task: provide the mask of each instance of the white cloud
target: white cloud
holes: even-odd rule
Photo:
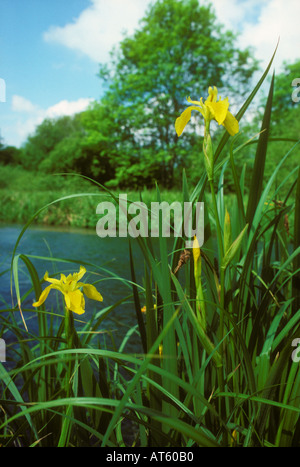
[[[298,0],[271,0],[262,8],[261,13],[256,24],[247,26],[244,31],[242,39],[244,43],[252,44],[256,48],[258,56],[265,62],[272,53],[274,49],[278,39],[280,39],[277,53],[276,54],[275,63],[278,67],[285,61],[294,61],[300,58],[300,53],[299,49],[300,37],[299,23],[300,13],[300,4]]]
[[[21,96],[17,95],[13,95],[12,98],[12,110],[16,112],[34,113],[38,110],[38,106],[34,105],[32,102],[25,98]]]
[[[71,23],[69,23],[62,27],[54,26],[44,33],[44,40],[61,44],[69,48],[80,52],[86,55],[92,60],[96,62],[106,62],[109,58],[109,53],[114,45],[116,45],[122,40],[123,32],[133,33],[137,26],[139,21],[144,14],[150,0],[91,0],[91,5],[87,8]]]
[[[48,108],[45,112],[45,116],[48,118],[54,118],[66,115],[71,116],[82,111],[84,111],[93,100],[88,98],[81,98],[76,101],[71,101],[63,100],[56,104]]]
[[[0,78],[0,102],[6,102],[6,84],[4,79]]]
[[[6,139],[6,144],[12,144],[19,147],[26,139],[29,135],[33,133],[38,125],[46,118],[57,118],[63,116],[71,116],[85,110],[93,100],[89,98],[81,98],[75,101],[63,100],[52,106],[46,109],[44,109],[34,104],[29,100],[21,96],[16,95],[12,96],[12,101],[11,105],[12,111],[18,113],[18,117],[14,122],[13,127],[7,126],[5,127]]]
[[[229,28],[240,32],[239,45],[242,48],[249,46],[254,47],[255,55],[261,62],[261,67],[266,67],[275,49],[278,39],[280,39],[274,62],[276,70],[280,69],[283,61],[294,61],[300,58],[299,44],[300,40],[299,17],[300,19],[300,4],[299,0],[255,0],[214,0],[213,5],[219,20]]]
[[[269,61],[275,49],[279,37],[280,35],[280,44],[276,56],[275,64],[281,65],[284,60],[293,61],[300,57],[299,47],[300,37],[299,19],[300,15],[300,0],[212,0],[213,7],[220,23],[224,24],[227,28],[241,33],[238,44],[242,47],[254,46],[256,57],[262,61],[262,66],[265,67]],[[86,55],[95,62],[105,62],[109,60],[109,53],[114,45],[118,44],[122,39],[122,33],[125,29],[131,35],[138,26],[138,22],[145,14],[146,9],[151,0],[91,0],[91,4],[72,22],[62,27],[54,26],[44,33],[44,39],[49,42],[59,43],[73,50],[78,51]]]

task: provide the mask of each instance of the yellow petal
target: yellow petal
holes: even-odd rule
[[[64,274],[60,274],[60,282],[66,283],[67,282],[67,278]]]
[[[192,100],[189,96],[187,99],[188,102],[193,104],[196,105],[203,106],[202,98],[201,97],[200,101],[196,101]]]
[[[46,287],[41,294],[38,301],[33,303],[34,308],[35,307],[38,307],[42,305],[46,299],[49,293],[52,288],[56,288],[52,285],[50,285]]]
[[[216,87],[214,86],[212,89],[211,85],[208,90],[208,97],[205,103],[206,105],[209,102],[216,102],[217,100],[218,91]]]
[[[236,118],[229,112],[227,112],[227,114],[223,124],[225,128],[231,136],[233,136],[239,132],[239,124]]]
[[[206,104],[210,111],[213,117],[218,123],[220,126],[225,121],[229,106],[228,98],[224,99],[217,102],[209,102]]]
[[[90,284],[84,284],[83,287],[83,291],[86,296],[91,299],[99,301],[103,301],[103,297],[102,296],[94,286]]]
[[[189,121],[191,117],[191,108],[188,108],[176,119],[175,124],[175,129],[178,136],[179,137],[182,133],[186,125]]]
[[[79,289],[74,291],[65,293],[64,295],[67,308],[73,312],[77,314],[83,314],[85,311],[85,301],[82,293]]]
[[[182,114],[176,119],[175,124],[175,129],[178,136],[180,136],[182,133],[185,127],[189,121],[191,117],[191,112],[192,110],[196,110],[202,113],[204,113],[203,112],[201,108],[202,107],[190,106],[182,112]]]
[[[65,292],[64,295],[66,306],[69,310],[71,306],[71,300],[69,294],[69,292]]]
[[[77,280],[80,280],[86,272],[86,271],[85,267],[81,266],[80,265],[80,269],[78,275]]]
[[[49,278],[48,272],[46,272],[44,276],[44,280],[51,283],[57,284],[61,282],[60,280],[52,278]]]
[[[80,268],[79,272],[76,272],[72,274],[69,274],[66,280],[71,286],[72,284],[72,290],[75,290],[77,287],[77,283],[83,276],[86,272],[86,269],[82,266],[80,266]]]

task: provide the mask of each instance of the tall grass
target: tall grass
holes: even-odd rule
[[[37,311],[23,307],[23,301],[32,291],[38,299],[43,286],[30,256],[18,253],[20,239],[38,213],[30,217],[16,243],[11,265],[12,292],[18,303],[0,312],[1,326],[0,336],[5,339],[7,330],[15,336],[9,349],[9,362],[0,364],[1,378],[0,382],[1,400],[0,443],[5,446],[149,446],[170,447],[267,446],[299,446],[300,415],[299,390],[300,380],[299,363],[292,360],[293,340],[300,337],[299,279],[300,267],[300,170],[280,181],[280,167],[289,157],[293,149],[283,155],[271,178],[263,185],[271,112],[273,85],[272,80],[257,148],[250,192],[246,203],[244,198],[245,171],[238,175],[234,164],[235,156],[240,150],[237,137],[227,144],[229,137],[226,133],[215,151],[216,176],[211,188],[212,203],[205,210],[205,244],[183,256],[184,238],[174,238],[173,249],[169,249],[165,238],[160,235],[158,249],[153,246],[151,238],[136,237],[144,257],[144,274],[142,278],[136,275],[134,257],[130,247],[128,261],[131,273],[126,300],[133,300],[136,316],[136,326],[128,332],[119,349],[107,338],[104,346],[97,338],[108,315],[119,303],[101,309],[88,321],[82,317],[74,323],[74,338],[70,347],[64,325],[66,317],[62,308],[48,309],[47,302]],[[183,173],[181,201],[207,201],[209,187],[204,173],[195,188],[191,186]],[[111,273],[96,264],[87,264],[83,259],[82,263],[92,272],[91,276],[105,298],[105,283],[100,278]],[[21,296],[18,280],[20,261],[25,264],[32,281],[32,290]],[[226,205],[222,182],[231,170],[235,183],[235,195]],[[272,59],[263,76],[237,115],[239,120],[244,114],[270,69]],[[135,355],[126,353],[126,342],[138,339],[144,352]],[[25,329],[30,315],[38,317],[38,332],[34,334]],[[62,258],[36,258],[47,265],[47,261],[62,261]],[[287,187],[287,194],[283,200],[280,192]],[[161,195],[158,187],[155,195],[160,202]],[[117,196],[100,187],[115,200]],[[18,310],[22,312],[24,321],[20,320]],[[140,311],[145,303],[146,313]]]

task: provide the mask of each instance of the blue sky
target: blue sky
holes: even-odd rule
[[[20,146],[44,118],[71,114],[85,109],[91,100],[101,98],[101,83],[97,75],[100,62],[109,61],[109,51],[121,41],[124,30],[131,34],[138,26],[138,22],[144,15],[150,0],[0,0],[0,78],[6,83],[5,102],[1,102],[0,92],[0,123],[1,135],[5,144]],[[299,26],[300,14],[300,0],[212,0],[218,18],[226,27],[241,32],[239,43],[242,48],[249,45],[254,46],[256,57],[262,60],[262,67],[268,63],[280,34],[280,44],[275,64],[279,68],[283,60],[293,61],[300,56],[299,46],[300,40]]]
[[[55,0],[0,0],[0,58],[1,76],[5,78],[8,96],[14,94],[26,96],[26,98],[43,106],[49,106],[57,99],[63,99],[66,95],[72,99],[76,99],[81,94],[89,95],[84,87],[86,79],[91,84],[91,75],[97,71],[97,66],[86,57],[79,57],[68,49],[64,47],[46,43],[43,37],[44,32],[48,29],[51,24],[62,26],[75,17],[89,4],[89,0],[69,0],[65,1]],[[99,84],[96,80],[91,95],[95,95],[98,86],[99,93]],[[74,79],[75,72],[79,76]]]

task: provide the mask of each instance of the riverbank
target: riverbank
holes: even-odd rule
[[[34,221],[35,225],[69,227],[91,229],[95,229],[99,216],[96,212],[97,205],[103,201],[112,201],[111,197],[97,186],[92,183],[77,176],[51,175],[30,172],[17,167],[1,166],[0,175],[0,193],[1,199],[0,222],[18,224],[24,224],[37,213]],[[162,190],[161,195],[162,199],[170,203],[182,200],[182,194],[176,190]],[[141,193],[143,202],[149,207],[151,202],[156,201],[156,190],[143,189]],[[140,201],[140,193],[126,190],[127,198],[129,202]],[[114,195],[118,198],[120,191],[114,191]]]
[[[48,227],[57,227],[95,230],[100,215],[96,213],[97,205],[104,201],[114,202],[111,196],[92,182],[75,175],[57,175],[29,172],[18,166],[0,166],[0,192],[1,200],[0,223],[25,225],[32,218],[32,225]],[[144,188],[141,192],[124,190],[111,190],[117,200],[120,194],[126,193],[128,203],[142,201],[150,208],[152,202],[157,201],[156,188],[150,189]],[[182,202],[183,193],[179,190],[160,190],[161,200],[166,201],[170,204],[176,201]],[[236,202],[236,197],[234,193],[221,193],[224,197],[226,206],[229,212]],[[294,222],[294,210],[286,214],[285,221],[287,229],[292,233]],[[280,202],[275,206],[273,198],[269,198],[266,204],[266,211],[280,208]],[[244,194],[244,206],[247,205],[248,194]],[[210,195],[206,193],[206,202],[210,204]],[[118,206],[116,202],[117,222],[118,220]],[[169,221],[173,220],[173,211]]]

